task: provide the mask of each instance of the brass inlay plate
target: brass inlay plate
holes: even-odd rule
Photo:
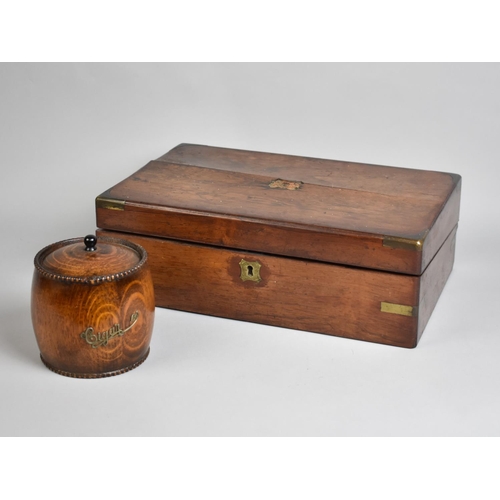
[[[102,197],[100,196],[96,198],[96,206],[97,208],[101,208],[113,210],[124,210],[126,201],[117,199]]]
[[[413,316],[417,316],[418,311],[418,307],[391,303],[385,302],[381,302],[381,312],[383,312],[395,314],[412,317]]]
[[[130,319],[130,323],[128,327],[122,330],[118,323],[114,324],[111,328],[107,330],[102,332],[94,333],[94,327],[89,327],[84,331],[79,336],[86,341],[93,348],[97,348],[102,346],[106,346],[111,339],[118,336],[122,336],[134,326],[137,321],[139,316],[139,312],[137,311],[131,315]]]
[[[280,179],[275,179],[269,183],[269,187],[273,189],[299,190],[298,189],[304,184],[300,181],[291,181]]]
[[[242,259],[239,263],[241,270],[240,277],[242,281],[250,281],[259,282],[261,281],[260,272],[261,265],[259,262],[255,261],[250,262]]]

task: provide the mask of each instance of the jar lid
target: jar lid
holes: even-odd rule
[[[34,261],[35,267],[42,275],[51,279],[74,283],[97,284],[118,280],[135,272],[142,267],[147,258],[147,254],[143,247],[125,240],[105,237],[98,238],[93,235],[89,235],[84,238],[74,238],[55,243],[44,248],[37,254]]]

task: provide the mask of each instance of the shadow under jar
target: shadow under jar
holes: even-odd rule
[[[100,378],[124,373],[140,365],[148,356],[154,320],[154,290],[145,250],[140,246],[125,240],[101,237],[97,242],[96,236],[90,236],[62,241],[44,248],[36,255],[32,288],[31,307],[33,325],[42,360],[47,367],[58,374],[80,378]]]

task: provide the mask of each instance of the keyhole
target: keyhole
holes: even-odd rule
[[[243,282],[249,280],[257,283],[261,281],[260,273],[261,265],[260,263],[255,261],[253,262],[249,262],[242,259],[239,263],[241,270],[240,278]]]

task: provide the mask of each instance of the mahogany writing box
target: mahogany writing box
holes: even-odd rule
[[[154,283],[157,306],[406,347],[415,347],[435,306],[453,266],[460,199],[461,177],[455,174],[185,144],[181,144],[96,198],[98,235],[123,238],[139,244],[147,250]]]

